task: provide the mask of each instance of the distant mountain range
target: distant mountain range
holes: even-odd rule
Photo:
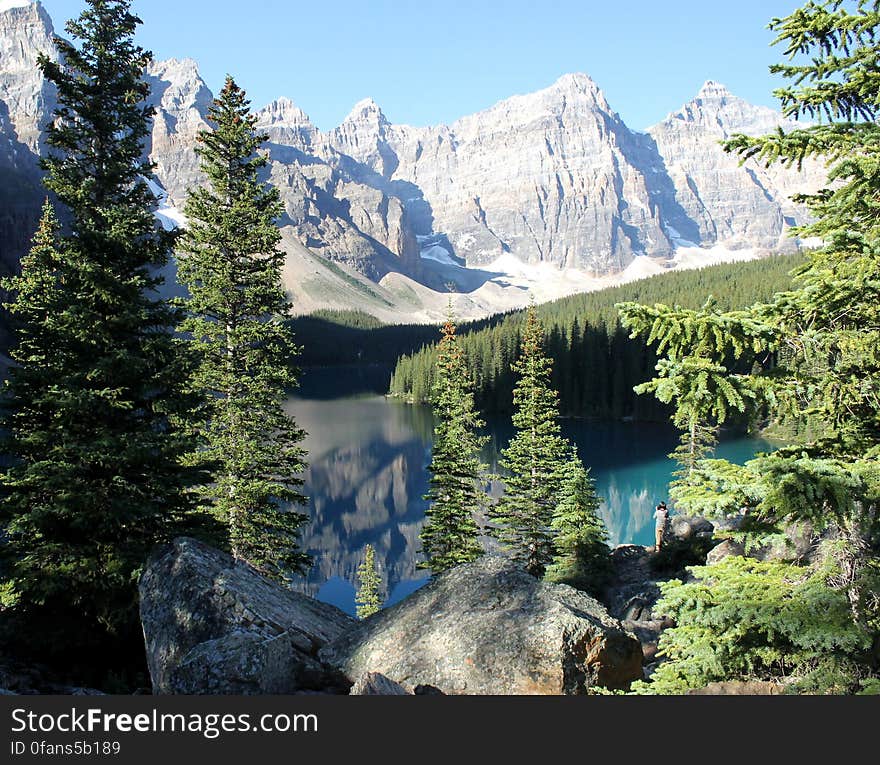
[[[444,314],[450,293],[460,317],[472,317],[525,304],[532,293],[540,301],[674,268],[694,266],[796,248],[786,229],[806,219],[806,211],[790,201],[794,193],[818,189],[825,181],[825,168],[815,162],[801,172],[739,160],[723,152],[718,141],[738,131],[757,135],[792,125],[771,109],[751,105],[710,80],[690,102],[644,133],[629,129],[586,74],[568,74],[538,93],[514,96],[452,124],[421,128],[390,124],[374,100],[361,101],[335,130],[321,132],[290,99],[279,99],[258,112],[260,126],[269,136],[269,179],[279,188],[286,208],[281,224],[288,258],[284,277],[300,313],[322,307],[357,307],[386,320],[433,320]],[[55,57],[53,22],[38,1],[0,0],[0,260],[7,271],[14,268],[33,232],[42,192],[37,158],[42,149],[42,127],[51,117],[56,95],[35,66],[39,51]],[[165,225],[181,225],[186,189],[202,181],[193,147],[213,96],[192,59],[155,62],[146,74],[157,111],[148,151],[156,166],[154,185],[159,215]]]

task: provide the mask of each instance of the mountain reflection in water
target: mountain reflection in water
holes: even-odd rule
[[[366,544],[373,544],[390,604],[405,597],[427,581],[427,572],[418,568],[419,535],[425,512],[433,421],[429,407],[408,405],[381,395],[387,384],[387,369],[344,368],[307,370],[297,394],[289,399],[287,409],[306,432],[309,467],[304,477],[310,520],[302,535],[304,547],[314,556],[314,565],[306,578],[294,584],[300,590],[354,614],[356,575]],[[674,465],[666,456],[675,446],[676,433],[664,424],[562,420],[563,433],[577,445],[582,460],[590,469],[603,503],[601,510],[613,543],[652,544],[653,533],[652,514],[657,501],[667,498],[668,485]],[[509,419],[488,419],[489,442],[482,458],[496,472],[498,455],[513,434]],[[741,462],[770,446],[762,440],[741,438],[721,443],[717,456]]]

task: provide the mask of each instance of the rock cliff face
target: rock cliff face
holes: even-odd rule
[[[791,242],[782,235],[786,228],[805,219],[806,210],[790,201],[794,194],[819,189],[825,178],[824,168],[817,162],[808,162],[800,174],[775,166],[769,169],[759,162],[751,159],[741,168],[738,156],[725,153],[719,143],[735,133],[763,135],[782,127],[788,131],[800,125],[765,107],[756,107],[735,96],[722,85],[708,80],[695,99],[648,131],[674,187],[675,200],[687,216],[686,228],[666,228],[671,240],[683,239],[698,243],[723,242],[733,246],[781,249]]]
[[[22,2],[0,2],[0,273],[12,273],[35,231],[41,201],[45,194],[39,182],[40,176],[38,157],[43,148],[42,127],[55,105],[54,89],[44,81],[36,65],[38,54],[45,53],[52,58],[57,56],[52,39],[53,33],[52,22],[41,5]]]
[[[155,172],[172,202],[182,207],[186,199],[186,190],[204,181],[195,152],[197,133],[209,127],[204,118],[214,97],[199,74],[196,63],[191,59],[170,59],[165,61],[155,62],[148,68],[145,77],[151,88],[150,103],[156,111],[147,152],[156,164]]]
[[[669,255],[671,248],[662,231],[661,212],[652,199],[650,180],[646,178],[644,153],[638,140],[611,108],[595,83],[584,74],[571,74],[538,93],[510,98],[483,112],[461,119],[452,125],[423,129],[388,126],[371,119],[366,110],[358,115],[357,129],[347,123],[333,135],[335,145],[391,180],[401,180],[421,190],[423,196],[412,200],[427,211],[421,222],[446,235],[441,245],[469,265],[488,265],[507,252],[528,263],[551,263],[561,268],[577,268],[599,273],[621,271],[639,254]],[[357,137],[356,145],[343,139]]]
[[[38,57],[42,52],[54,60],[57,56],[53,40],[54,31],[51,19],[40,4],[24,2],[0,3],[0,85],[0,112],[5,138],[15,140],[20,146],[0,146],[0,152],[10,158],[21,146],[32,152],[39,152],[42,146],[42,126],[44,119],[55,106],[54,88],[45,82],[37,68]]]
[[[419,319],[443,314],[448,290],[460,293],[455,307],[462,317],[510,308],[527,300],[530,288],[546,299],[591,287],[583,279],[606,279],[626,271],[643,255],[651,267],[630,269],[638,274],[678,265],[677,247],[718,245],[755,254],[795,246],[784,233],[806,213],[789,199],[794,192],[815,190],[823,184],[824,168],[815,162],[802,172],[750,162],[742,167],[717,144],[735,131],[757,134],[792,125],[770,109],[752,106],[716,83],[707,82],[695,99],[643,134],[630,130],[587,74],[568,74],[538,93],[515,96],[447,126],[417,127],[391,124],[371,98],[358,103],[338,128],[322,133],[290,99],[279,99],[258,112],[259,126],[269,135],[267,177],[280,189],[286,213],[281,222],[289,257],[286,275],[300,309],[344,303],[379,314]],[[41,149],[41,131],[54,109],[54,96],[34,65],[39,50],[54,55],[51,20],[38,2],[0,1],[0,137],[0,166],[6,194],[16,203],[0,214],[0,243],[7,266],[14,267],[33,231],[35,201],[40,195],[36,158]],[[192,59],[155,62],[146,73],[156,114],[148,150],[170,205],[182,206],[187,188],[202,181],[194,148],[212,97]]]

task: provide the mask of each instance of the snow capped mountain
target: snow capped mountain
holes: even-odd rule
[[[772,110],[747,103],[716,82],[707,81],[693,100],[644,133],[630,130],[589,75],[572,72],[541,91],[506,98],[490,108],[447,125],[421,128],[392,124],[370,97],[356,104],[337,128],[322,133],[292,100],[282,97],[257,112],[258,126],[269,136],[267,177],[279,188],[286,209],[281,223],[288,254],[287,279],[299,310],[351,304],[387,319],[432,319],[442,316],[451,293],[460,316],[478,315],[526,304],[530,291],[544,300],[672,268],[691,267],[721,259],[752,257],[797,245],[785,235],[790,226],[805,221],[805,210],[789,200],[794,193],[818,189],[825,181],[824,167],[814,162],[801,173],[778,167],[769,169],[724,153],[718,142],[738,131],[756,135],[793,124]],[[39,2],[0,0],[0,171],[15,172],[15,183],[39,190],[40,136],[56,102],[35,66],[38,51],[54,54],[52,23]],[[154,182],[163,225],[181,225],[186,189],[203,181],[194,149],[212,98],[194,60],[171,60],[153,63],[145,74],[156,113],[148,151],[156,166]],[[12,263],[22,252],[33,228],[23,213],[0,232],[5,261]]]

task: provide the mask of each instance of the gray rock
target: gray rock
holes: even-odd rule
[[[56,61],[58,55],[53,40],[54,30],[50,19],[43,6],[38,3],[13,7],[0,12],[0,274],[5,275],[16,271],[21,257],[29,249],[46,192],[39,182],[43,174],[38,165],[39,153],[45,149],[43,127],[56,102],[55,88],[44,80],[37,66],[37,58],[41,52]],[[5,327],[0,326],[0,347],[6,347]]]
[[[405,688],[400,684],[379,673],[369,672],[358,679],[353,685],[350,691],[350,695],[373,695],[390,696],[413,695]]]
[[[572,588],[538,581],[500,556],[488,556],[439,576],[405,600],[359,624],[321,650],[318,656],[353,679],[374,670],[404,685],[433,685],[445,693],[478,695],[583,694],[592,686],[623,688],[641,676],[642,651],[639,644],[596,600]]]
[[[712,535],[714,528],[713,523],[704,518],[687,516],[671,516],[667,530],[668,535],[673,539],[680,541],[687,541],[701,535]]]
[[[706,562],[708,566],[718,563],[728,557],[733,556],[745,556],[745,551],[744,546],[740,543],[729,539],[723,541],[715,547],[708,553]]]
[[[821,162],[807,161],[801,173],[787,171],[778,164],[767,169],[760,161],[750,160],[741,166],[739,156],[725,153],[719,142],[737,133],[762,136],[781,127],[787,130],[804,125],[785,119],[778,113],[766,107],[755,106],[737,97],[721,84],[708,80],[694,99],[648,130],[662,159],[665,172],[672,181],[674,198],[684,215],[688,228],[671,233],[673,241],[684,239],[700,244],[725,243],[732,249],[747,247],[776,251],[794,246],[785,232],[793,222],[809,219],[805,207],[791,202],[792,195],[807,189],[819,189],[825,182],[826,172]]]
[[[268,638],[262,635],[242,631],[229,634],[217,639],[200,643],[190,650],[170,673],[167,692],[176,694],[235,695],[285,694],[304,689],[325,688],[328,677],[327,672],[317,660],[297,650],[287,633]]]
[[[195,540],[182,538],[156,552],[139,582],[141,619],[144,629],[147,657],[154,693],[225,694],[269,693],[291,693],[302,690],[347,690],[348,684],[316,659],[318,650],[356,622],[337,608],[283,588],[261,576],[251,568]]]
[[[745,519],[745,511],[738,513],[732,513],[720,518],[713,518],[712,522],[717,532],[728,531],[736,531],[740,529]]]
[[[415,686],[413,690],[414,695],[420,696],[439,695],[445,695],[441,690],[431,685],[420,684]]]

